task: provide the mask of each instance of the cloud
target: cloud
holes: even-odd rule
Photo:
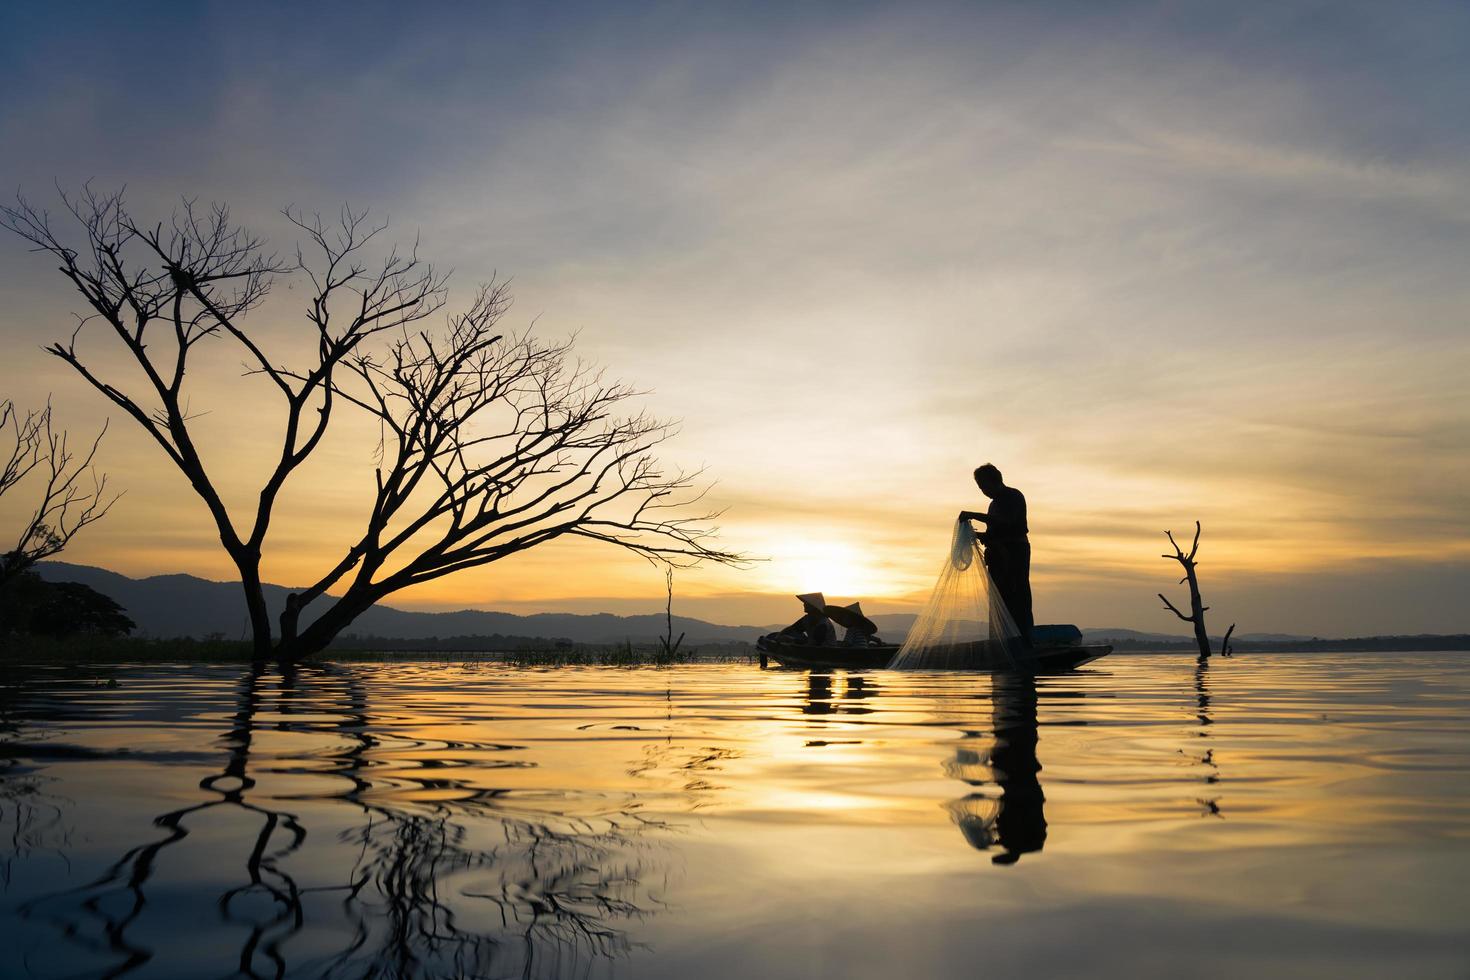
[[[1031,499],[1039,576],[1084,610],[1091,595],[1125,597],[1152,566],[1159,529],[1204,520],[1215,563],[1234,574],[1283,574],[1296,589],[1358,557],[1433,564],[1470,549],[1470,409],[1458,393],[1469,360],[1470,208],[1463,6],[1423,3],[1414,17],[1368,5],[1340,7],[1329,20],[1291,3],[1245,12],[1209,4],[816,7],[754,14],[650,6],[614,15],[591,6],[568,13],[501,5],[448,22],[401,24],[377,7],[329,32],[315,10],[246,18],[221,7],[161,21],[156,11],[77,33],[31,22],[28,47],[8,62],[0,138],[26,150],[0,164],[0,182],[44,193],[52,176],[129,184],[139,208],[154,213],[182,192],[230,198],[242,219],[290,247],[274,207],[370,203],[456,274],[460,294],[496,270],[516,275],[516,320],[559,335],[581,328],[580,348],[617,375],[656,389],[648,405],[683,422],[673,461],[712,465],[731,543],[782,552],[794,541],[861,541],[869,564],[909,598],[931,572],[929,548],[955,509],[977,504],[967,474],[982,459],[999,462]],[[116,481],[132,488],[130,527],[97,532],[96,553],[123,570],[216,566],[210,529],[143,442],[120,435],[108,445]],[[5,380],[23,401],[60,393],[69,420],[94,425],[102,408],[35,348],[66,325],[64,290],[10,242],[0,272],[10,304],[0,323],[16,354]],[[646,588],[635,569],[593,552],[555,550],[414,594],[413,602],[566,601],[607,581],[633,597]],[[331,559],[350,520],[362,455],[347,438],[291,499],[271,561],[276,575],[296,581]],[[254,398],[224,357],[199,381],[198,402],[238,502],[247,502],[261,416],[227,411]],[[748,576],[713,571],[688,583],[697,596],[779,590],[777,561]],[[229,45],[180,44],[175,62],[132,64],[125,41],[151,29],[164,46],[192,33]],[[300,297],[282,292],[260,319],[273,342],[292,344]]]

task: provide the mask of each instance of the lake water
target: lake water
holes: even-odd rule
[[[1200,669],[1186,656],[1114,656],[1075,674],[1030,680],[979,675],[760,671],[751,665],[533,670],[443,663],[337,664],[290,675],[215,666],[125,667],[111,672],[7,671],[0,709],[0,977],[129,976],[782,978],[787,977],[1470,977],[1470,656],[1427,654],[1241,655]]]

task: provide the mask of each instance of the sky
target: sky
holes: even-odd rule
[[[576,341],[578,353],[650,393],[642,404],[681,425],[663,458],[709,470],[725,546],[765,560],[678,573],[675,611],[735,625],[795,618],[794,593],[818,589],[881,613],[917,609],[934,581],[957,510],[984,508],[969,472],[989,460],[1029,498],[1037,620],[1182,632],[1154,593],[1180,594],[1163,533],[1203,525],[1200,574],[1214,629],[1323,635],[1470,631],[1470,256],[1470,6],[1455,2],[842,4],[82,4],[6,4],[0,20],[0,186],[55,207],[57,186],[125,187],[134,215],[165,220],[182,196],[229,203],[237,220],[287,253],[299,239],[278,209],[367,207],[454,277],[451,304],[494,275],[512,276],[515,304],[506,322]],[[98,458],[124,496],[111,516],[76,539],[65,558],[138,576],[179,571],[225,580],[233,573],[203,506],[140,431],[115,417]],[[632,555],[570,541],[441,580],[390,600],[403,608],[644,612],[663,606],[663,575]],[[41,346],[71,332],[78,303],[52,265],[9,236],[0,240],[0,397],[54,406],[68,429],[91,434],[109,416],[104,401]],[[287,494],[266,549],[265,577],[286,585],[315,580],[360,528],[375,436],[347,419]],[[221,346],[191,372],[190,401],[219,481],[242,507],[274,439],[271,395]],[[287,352],[306,327],[298,294],[281,291],[255,316],[261,338]],[[100,334],[88,349],[120,373]]]

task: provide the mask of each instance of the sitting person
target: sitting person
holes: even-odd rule
[[[845,606],[825,606],[825,612],[832,621],[846,630],[841,645],[851,647],[865,647],[883,642],[877,637],[877,626],[863,614],[859,601]]]
[[[835,644],[836,638],[836,630],[826,613],[826,602],[821,592],[796,596],[804,605],[804,615],[794,623],[779,632],[779,636],[818,646]]]

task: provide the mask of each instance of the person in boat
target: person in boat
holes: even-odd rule
[[[795,622],[779,632],[780,636],[789,638],[815,646],[834,645],[836,640],[836,629],[826,613],[826,602],[821,592],[796,596],[803,603],[804,615]]]
[[[975,484],[990,501],[987,512],[961,511],[958,519],[982,522],[986,529],[976,536],[984,546],[986,567],[1002,601],[1025,642],[1029,642],[1034,619],[1029,577],[1031,552],[1028,535],[1026,500],[1021,491],[1004,483],[1000,470],[992,464],[987,463],[974,470]]]
[[[859,601],[845,606],[826,606],[825,611],[829,619],[835,624],[843,627],[845,632],[841,644],[846,647],[865,647],[882,643],[877,636],[877,626],[863,614]]]

